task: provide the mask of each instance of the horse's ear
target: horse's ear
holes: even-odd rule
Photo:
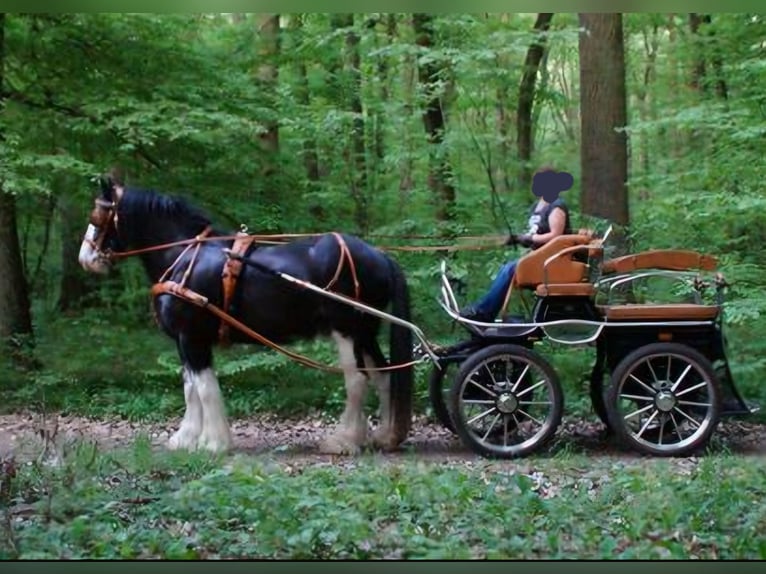
[[[114,189],[114,183],[110,175],[104,174],[99,177],[99,184],[101,193],[104,198],[110,201],[114,200],[112,197]]]

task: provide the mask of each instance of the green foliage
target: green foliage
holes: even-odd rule
[[[28,362],[42,361],[39,372],[8,367],[7,405],[49,404],[95,415],[118,414],[135,418],[168,416],[180,407],[177,365],[171,343],[157,334],[151,321],[144,274],[134,260],[121,264],[119,276],[99,281],[79,299],[87,313],[59,315],[60,277],[77,265],[69,249],[85,228],[93,187],[89,178],[115,162],[127,167],[130,182],[188,196],[223,226],[261,232],[359,231],[350,187],[357,175],[350,153],[357,115],[348,105],[356,87],[349,33],[357,37],[366,171],[360,195],[367,202],[369,241],[381,246],[450,244],[455,236],[520,231],[531,195],[516,182],[522,167],[515,154],[516,123],[501,124],[502,115],[513,118],[526,51],[533,40],[534,14],[437,14],[432,48],[417,46],[408,14],[355,14],[350,28],[339,28],[332,14],[283,14],[279,53],[263,54],[255,15],[203,14],[16,14],[6,16],[2,165],[3,191],[17,195],[21,247],[34,301],[35,326],[41,345]],[[747,334],[766,312],[766,260],[758,247],[765,234],[761,141],[764,132],[763,17],[756,14],[716,14],[693,35],[685,15],[624,14],[631,160],[630,181],[631,236],[635,249],[666,247],[690,248],[715,254],[732,284],[725,303],[731,353],[746,394],[756,400],[766,397],[757,381],[764,374],[764,342]],[[533,164],[552,163],[575,174],[575,187],[566,194],[577,227],[589,221],[579,210],[578,15],[558,12],[553,18],[535,94]],[[275,354],[237,348],[223,354],[217,363],[232,411],[240,415],[257,409],[337,411],[343,392],[336,378],[294,365]],[[447,130],[440,152],[449,158],[457,194],[451,222],[435,222],[435,197],[428,185],[429,148],[421,114],[425,96],[418,87],[416,65],[435,61]],[[411,283],[414,320],[436,343],[460,337],[436,303],[440,254],[394,252]],[[480,295],[510,252],[504,248],[450,254],[452,271],[467,283],[461,303]],[[579,396],[588,359],[572,360],[569,349],[552,348],[579,413],[590,412]],[[258,149],[258,138],[272,121],[280,128],[276,175],[263,175],[269,158]],[[335,353],[327,343],[297,347],[311,357],[332,364]],[[267,63],[279,71],[275,89],[266,88],[256,72]],[[318,181],[309,180],[306,169],[307,151],[317,154]],[[691,87],[692,74],[702,58],[706,64],[699,90]],[[725,80],[727,99],[717,96],[718,81]],[[419,384],[419,407],[428,408]]]
[[[694,465],[679,465],[659,459],[632,465],[603,459],[597,466],[577,457],[542,460],[533,472],[487,464],[473,465],[389,464],[382,467],[377,459],[360,459],[351,467],[280,463],[278,458],[220,460],[202,454],[154,453],[145,439],[139,439],[133,447],[100,454],[84,443],[59,468],[23,465],[11,486],[11,509],[26,508],[22,519],[12,522],[15,545],[20,559],[250,558],[273,559],[617,559],[763,559],[765,548],[757,536],[766,518],[759,500],[766,492],[764,464],[739,465],[726,455],[711,456]]]

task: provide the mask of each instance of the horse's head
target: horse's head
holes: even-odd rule
[[[111,267],[110,253],[119,250],[120,244],[119,240],[118,227],[117,207],[124,191],[121,182],[108,175],[100,177],[100,194],[95,198],[94,207],[90,214],[89,223],[79,253],[79,262],[86,271],[102,274],[108,273]]]

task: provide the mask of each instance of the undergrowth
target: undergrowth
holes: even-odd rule
[[[283,465],[267,456],[222,459],[201,454],[155,453],[146,439],[139,439],[133,447],[101,454],[85,443],[75,450],[60,468],[51,468],[35,464],[22,465],[10,483],[8,511],[11,515],[0,550],[0,558],[43,559],[194,559],[217,558],[314,559],[457,559],[478,558],[501,559],[575,558],[584,559],[765,559],[766,543],[754,534],[766,528],[766,509],[759,501],[766,495],[766,471],[761,460],[744,466],[724,455],[712,455],[690,466],[657,459],[634,464],[570,457],[537,460],[534,471],[511,463],[464,466],[417,461],[381,466],[374,456],[357,458],[351,466]]]

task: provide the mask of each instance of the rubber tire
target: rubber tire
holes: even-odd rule
[[[664,457],[679,457],[688,456],[702,449],[707,445],[719,422],[719,415],[721,407],[721,393],[719,383],[714,368],[708,359],[698,351],[686,345],[678,343],[660,342],[642,346],[630,353],[618,364],[613,373],[610,382],[605,390],[604,400],[610,424],[619,442],[628,448],[642,454]],[[673,354],[683,356],[686,360],[696,362],[698,367],[712,383],[710,389],[713,413],[713,420],[702,434],[690,443],[674,450],[662,450],[653,448],[634,439],[617,409],[619,381],[628,376],[639,362],[644,360],[647,355]]]
[[[564,396],[558,375],[550,363],[537,353],[524,347],[511,344],[497,344],[485,348],[469,356],[462,364],[454,379],[450,394],[450,409],[454,415],[452,420],[457,434],[465,445],[475,452],[487,458],[497,458],[508,459],[525,457],[538,450],[554,436],[562,420],[564,405]],[[525,358],[530,362],[535,364],[546,376],[553,388],[552,423],[545,433],[534,442],[524,447],[492,448],[479,441],[467,428],[461,415],[460,400],[464,379],[474,372],[479,364],[499,355],[508,355]]]
[[[444,383],[448,372],[453,367],[453,363],[446,363],[441,370],[434,365],[429,378],[429,397],[436,419],[448,430],[453,433],[457,433],[449,410],[448,399],[445,399],[444,392]]]

